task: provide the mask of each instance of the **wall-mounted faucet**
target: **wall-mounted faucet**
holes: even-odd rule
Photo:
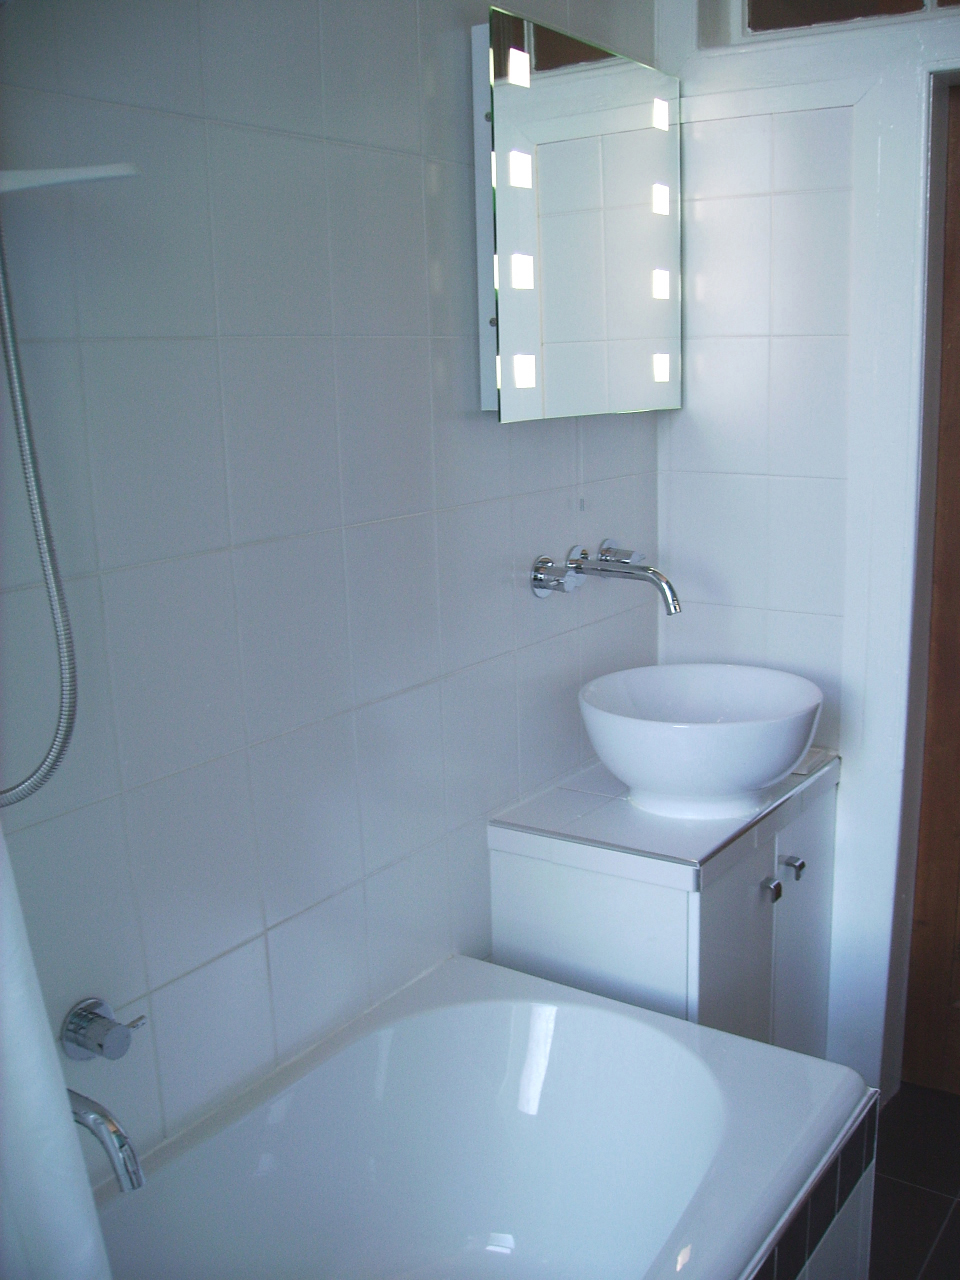
[[[597,557],[591,560],[587,547],[577,545],[572,548],[562,569],[547,557],[537,557],[531,571],[531,587],[536,597],[545,598],[552,592],[570,592],[580,585],[583,575],[626,579],[649,582],[661,593],[667,615],[673,616],[681,612],[680,602],[672,585],[666,577],[657,570],[643,563],[643,557],[633,551],[615,546],[609,539],[601,543]]]
[[[122,1192],[133,1191],[143,1186],[144,1178],[135,1150],[128,1136],[110,1112],[92,1099],[68,1089],[68,1094],[74,1120],[94,1135],[102,1145],[108,1157]]]

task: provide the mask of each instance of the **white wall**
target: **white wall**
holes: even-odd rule
[[[660,469],[660,561],[683,601],[683,614],[661,624],[661,659],[668,661],[720,660],[782,667],[814,679],[826,694],[816,741],[835,748],[839,735],[843,591],[852,108],[755,114],[689,122],[683,126],[684,255],[684,408],[661,416]]]
[[[67,1065],[68,1082],[113,1107],[144,1151],[229,1092],[453,951],[485,954],[489,932],[484,816],[586,759],[574,693],[579,683],[615,666],[655,659],[657,595],[628,585],[590,582],[575,596],[535,600],[526,581],[533,557],[610,537],[650,549],[656,538],[656,437],[652,418],[628,417],[501,427],[478,411],[468,28],[486,15],[481,0],[285,0],[281,2],[16,0],[0,9],[3,165],[18,168],[131,160],[142,176],[124,183],[6,198],[3,210],[30,403],[77,643],[80,689],[76,735],[63,766],[41,793],[2,813],[50,1018],[56,1030],[73,1001],[95,993],[148,1022],[124,1061]],[[0,667],[2,782],[8,786],[40,758],[55,720],[56,662],[14,450],[8,405],[4,407]],[[650,47],[650,11],[627,3],[543,0],[540,17],[636,55]]]
[[[780,482],[768,446],[785,421],[767,408],[768,460],[752,476],[719,477],[704,488],[710,501],[699,510],[689,500],[683,513],[669,502],[675,485],[683,492],[703,462],[689,463],[690,425],[668,427],[671,442],[661,461],[661,521],[683,599],[685,575],[706,585],[697,645],[712,633],[731,655],[771,653],[772,590],[794,592],[806,549],[820,570],[843,548],[842,594],[837,608],[836,582],[809,582],[803,625],[785,629],[813,657],[819,646],[803,638],[811,619],[824,636],[832,618],[843,617],[839,668],[824,663],[823,670],[839,674],[839,722],[834,731],[844,761],[839,800],[829,1052],[890,1092],[898,1083],[910,894],[895,902],[899,858],[901,884],[910,884],[916,831],[907,821],[900,849],[923,393],[928,114],[931,74],[960,67],[960,25],[958,14],[810,31],[724,49],[696,50],[697,15],[694,0],[658,5],[658,65],[681,76],[689,137],[701,121],[746,137],[770,120],[774,130],[790,127],[789,114],[813,124],[821,113],[838,110],[852,120],[848,308],[845,326],[847,357],[846,457],[843,471],[799,478],[811,486],[810,501],[771,509],[767,532],[743,537],[741,525],[755,507],[715,501],[721,489],[747,480],[770,495]],[[815,455],[824,418],[815,411],[818,387],[806,386],[787,441],[795,458]],[[794,286],[808,288],[820,249],[840,254],[838,232],[821,221],[808,264],[794,263]],[[696,389],[710,413],[730,401],[730,370],[718,370]],[[744,251],[739,223],[731,222],[710,250],[715,271]],[[727,421],[742,427],[755,385],[738,389]],[[741,200],[749,173],[745,153],[726,157]],[[754,604],[742,592],[765,567],[767,600]],[[830,151],[812,146],[806,168],[829,169]],[[735,435],[716,470],[748,469],[734,458]],[[837,487],[845,470],[845,504],[828,498],[824,480]],[[687,246],[696,255],[699,231],[687,218]],[[766,649],[751,648],[750,610],[756,634],[766,637]],[[843,415],[838,415],[830,433],[834,446],[843,438]],[[827,209],[822,193],[807,198],[811,213]],[[776,253],[771,255],[771,307],[776,303]],[[677,438],[684,439],[682,472],[675,464]],[[772,227],[776,236],[777,183],[774,170]],[[727,321],[711,337],[735,338]],[[805,236],[817,227],[813,217],[800,229]],[[780,335],[774,324],[753,336]],[[888,969],[893,937],[897,971]],[[745,259],[753,270],[765,253]],[[824,528],[831,508],[837,524]],[[725,541],[715,536],[727,521]],[[763,281],[753,288],[759,303]]]

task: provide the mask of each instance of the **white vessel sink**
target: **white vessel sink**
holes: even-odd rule
[[[678,664],[635,668],[599,677],[580,689],[580,708],[592,745],[607,768],[630,788],[630,801],[641,809],[668,816],[718,818],[750,813],[762,803],[763,790],[785,777],[803,757],[813,739],[822,703],[822,690],[804,677],[765,668],[715,664]]]

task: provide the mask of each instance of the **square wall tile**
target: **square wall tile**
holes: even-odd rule
[[[151,998],[164,1113],[169,1134],[182,1129],[229,1094],[271,1069],[275,1059],[265,941],[260,937],[153,993]]]
[[[447,826],[455,827],[487,815],[516,799],[519,793],[517,743],[517,689],[515,656],[509,653],[466,669],[443,681],[442,687],[444,766]]]
[[[78,347],[73,343],[20,343],[20,353],[32,430],[47,510],[62,577],[95,572],[98,566],[83,410],[83,391]],[[41,570],[26,492],[7,386],[5,377],[0,386],[0,413],[3,423],[0,480],[0,582],[4,588],[41,581]]]
[[[685,200],[764,194],[771,191],[772,150],[772,117],[762,115],[694,122],[683,125],[681,131],[682,190]]]
[[[686,344],[683,365],[684,396],[682,408],[663,416],[663,440],[668,470],[764,474],[767,469],[767,432],[770,343],[768,337],[731,338],[691,338]]]
[[[381,998],[447,957],[451,952],[446,865],[442,846],[434,846],[372,876],[366,882],[367,939],[372,999]]]
[[[261,338],[220,340],[220,354],[233,540],[243,542],[337,527],[341,522],[333,346],[329,338]]]
[[[485,820],[466,825],[446,837],[446,849],[449,882],[451,943],[456,953],[482,959],[489,958],[491,951],[491,901],[489,855]]]
[[[577,695],[580,686],[579,635],[571,632],[522,649],[517,654],[520,786],[521,796],[576,768],[580,760],[580,715]]]
[[[135,903],[131,889],[120,803],[115,797],[6,836],[39,980],[54,1034],[58,1033],[63,1018],[74,1003],[99,991],[115,1007],[145,993],[147,982]]]
[[[575,484],[578,478],[577,422],[572,418],[512,422],[508,427],[511,452],[511,491],[514,495],[540,493]]]
[[[848,401],[848,340],[844,337],[798,337],[771,339],[769,454],[771,474],[841,478],[846,472],[846,432]]]
[[[320,0],[325,130],[329,137],[356,143],[408,151],[419,151],[420,140],[419,113],[418,13],[416,0],[355,0],[345,7],[339,0]]]
[[[330,288],[326,209],[327,185],[325,144],[317,140],[210,124],[208,128],[213,233],[220,333],[231,335],[303,335],[331,332]]]
[[[196,3],[191,0],[142,0],[133,6],[122,0],[68,0],[58,6],[56,30],[60,49],[61,91],[76,96],[193,115],[201,114],[200,42]]]
[[[764,335],[770,331],[770,198],[757,196],[690,201],[684,203],[684,332],[688,338],[706,336],[731,336]]]
[[[244,744],[241,683],[229,555],[220,553],[153,565],[106,575],[103,580],[106,626],[116,710],[122,774],[126,787],[136,786],[240,747]]]
[[[657,471],[657,418],[640,414],[611,414],[586,416],[578,424],[580,463],[580,480],[585,483],[622,476]]]
[[[235,753],[128,793],[125,798],[132,874],[143,927],[148,974],[151,987],[161,986],[261,932],[264,926],[255,861],[253,825],[243,753]]]
[[[424,155],[473,165],[471,26],[489,21],[489,7],[485,0],[419,0],[420,77],[422,148]]]
[[[505,652],[513,646],[513,571],[511,549],[510,503],[506,498],[439,512],[437,517],[438,537],[440,620],[442,669],[448,672]]]
[[[770,482],[770,520],[768,540],[770,562],[768,603],[770,608],[800,612],[842,615],[844,606],[845,482],[841,480],[771,477]]]
[[[71,189],[81,337],[207,337],[215,332],[215,318],[204,124],[200,120],[73,98],[67,116],[68,164],[83,165],[128,162],[136,166],[138,175],[118,181],[80,184]]]
[[[849,261],[851,225],[851,194],[848,190],[823,192],[778,194],[773,197],[773,227],[771,253],[771,332],[780,335],[838,335],[847,333],[849,321]]]
[[[579,633],[580,647],[580,687],[598,677],[615,671],[657,664],[657,624],[663,608],[657,595],[652,594],[631,610],[582,627]]]
[[[353,715],[341,715],[259,744],[248,750],[262,889],[267,923],[273,925],[336,893],[362,878],[363,869]]]
[[[838,617],[770,611],[767,620],[767,664],[808,678],[820,687],[825,696],[815,740],[817,744],[835,749],[839,747],[843,619]]]
[[[247,726],[251,741],[263,739],[349,708],[353,701],[341,536],[338,531],[259,543],[233,550]]]
[[[0,11],[0,74],[4,82],[29,88],[57,91],[60,83],[60,61],[57,38],[57,16],[61,0],[35,0],[34,3]]]
[[[362,704],[437,677],[439,670],[439,634],[437,592],[437,557],[435,517],[424,515],[349,528],[344,531],[352,658],[357,699]]]
[[[762,476],[717,475],[673,472],[661,476],[661,497],[665,505],[666,543],[660,548],[661,570],[670,578],[685,608],[687,601],[763,608],[767,603],[768,478]]]
[[[441,837],[444,827],[443,739],[440,688],[436,682],[361,709],[357,714],[357,748],[365,867],[368,874]]]
[[[3,225],[11,304],[20,341],[77,337],[77,325],[70,196],[67,187],[20,191],[13,200],[4,200]],[[0,143],[0,162],[3,168],[21,169],[63,166],[67,158],[63,118],[64,100],[59,94],[41,93],[13,87],[11,80],[16,78],[5,57],[19,41],[4,42],[6,34],[14,24],[5,10],[0,18],[0,66],[5,66],[0,89],[0,111],[5,125]],[[17,49],[21,68],[30,61],[27,48]],[[42,12],[46,5],[28,6],[33,12]]]
[[[336,341],[336,371],[344,519],[349,524],[421,512],[434,506],[429,350],[428,339],[404,337],[368,338],[342,338]]]
[[[87,396],[94,507],[101,564],[108,569],[223,547],[229,543],[224,456],[216,346],[212,341],[113,341],[83,343],[83,373]]]
[[[343,335],[427,335],[428,322],[422,168],[419,157],[331,144],[328,148],[330,195],[330,225],[334,331]],[[383,200],[383,192],[390,192],[390,201]]]
[[[248,0],[199,0],[205,105],[209,116],[263,127],[317,135],[322,133],[322,114],[319,17],[316,0],[288,0],[267,6]]]
[[[663,618],[660,623],[660,661],[672,663],[701,662],[724,662],[751,665],[765,665],[767,661],[767,621],[772,615],[765,609],[682,601],[682,613],[671,618]]]
[[[77,687],[77,715],[69,751],[46,784],[37,792],[3,811],[3,829],[9,832],[117,793],[120,783],[103,612],[97,578],[86,578],[65,584],[65,593],[79,675]],[[4,710],[0,720],[0,785],[9,787],[28,775],[45,755],[57,721],[59,698],[59,671],[50,613],[45,591],[41,587],[0,595],[0,686]]]
[[[495,410],[482,412],[479,407],[479,376],[477,341],[473,338],[433,339],[430,345],[437,502],[441,508],[510,495],[511,425],[499,423]]]
[[[363,886],[357,885],[271,929],[267,935],[279,1057],[291,1056],[363,1011],[368,1002],[366,935]]]
[[[430,322],[431,334],[441,336],[475,335],[478,323],[477,301],[474,177],[472,167],[435,161],[424,163],[424,181]]]
[[[852,187],[853,108],[848,107],[784,113],[773,116],[773,189],[777,191],[816,190]]]

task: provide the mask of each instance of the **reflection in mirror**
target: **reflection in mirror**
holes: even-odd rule
[[[502,421],[674,408],[680,405],[679,83],[675,78],[511,14],[491,8],[489,28],[474,28],[474,89],[482,407],[498,409]]]

